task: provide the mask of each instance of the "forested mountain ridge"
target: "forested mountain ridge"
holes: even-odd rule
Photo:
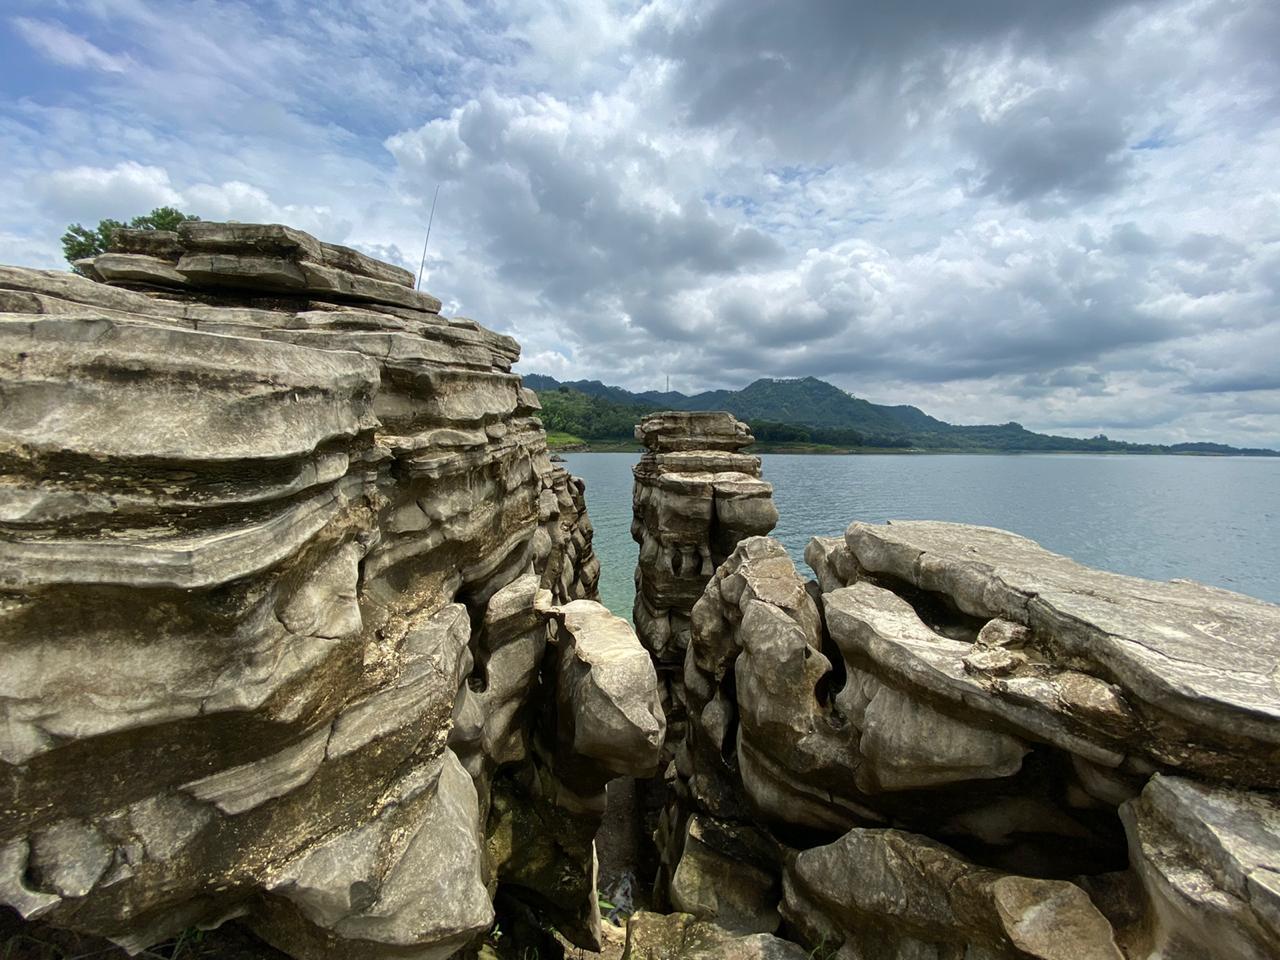
[[[945,429],[950,426],[911,406],[884,406],[854,397],[831,384],[813,377],[792,380],[760,379],[739,391],[719,390],[690,395],[677,392],[650,391],[635,393],[595,381],[582,380],[561,383],[553,378],[534,374],[524,377],[525,384],[538,391],[564,386],[585,394],[629,406],[641,406],[648,409],[697,410],[725,410],[746,421],[761,420],[815,427],[852,428],[881,433]]]
[[[719,390],[690,395],[677,392],[651,391],[636,393],[594,380],[561,382],[549,376],[530,374],[523,377],[525,385],[537,391],[543,404],[543,418],[548,431],[573,435],[587,441],[618,441],[631,439],[632,427],[643,413],[654,410],[725,410],[750,423],[758,440],[767,445],[809,445],[840,448],[928,449],[937,450],[1152,453],[1219,455],[1280,456],[1280,451],[1256,448],[1237,448],[1217,443],[1143,444],[1112,440],[1104,436],[1085,439],[1035,433],[1016,423],[965,426],[949,424],[909,405],[883,406],[851,395],[820,379],[760,379],[739,391]]]

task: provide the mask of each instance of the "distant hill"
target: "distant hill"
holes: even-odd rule
[[[1052,436],[1028,431],[1019,423],[967,426],[949,424],[908,405],[880,405],[853,396],[818,378],[760,379],[739,391],[719,390],[690,395],[672,391],[636,393],[595,380],[562,381],[532,373],[522,380],[540,395],[546,428],[592,441],[631,439],[632,427],[643,413],[655,410],[725,410],[750,423],[757,438],[765,444],[977,451],[1163,453],[1218,455],[1280,456],[1278,451],[1254,448],[1236,448],[1217,443],[1135,444],[1100,436],[1088,439]]]
[[[873,433],[889,434],[947,429],[949,425],[911,406],[883,406],[854,397],[831,384],[813,377],[791,380],[759,379],[740,391],[716,390],[688,396],[682,393],[651,391],[637,394],[593,380],[560,382],[553,378],[535,374],[524,377],[525,384],[536,391],[566,387],[590,396],[629,406],[640,406],[651,409],[694,410],[727,410],[743,421],[761,420],[815,427],[851,428]]]

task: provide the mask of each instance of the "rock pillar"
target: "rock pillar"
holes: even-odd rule
[[[635,575],[636,595],[633,617],[637,635],[657,664],[671,743],[683,738],[684,699],[681,673],[690,633],[690,612],[717,568],[743,538],[769,533],[778,519],[770,484],[761,479],[761,458],[741,451],[755,441],[747,426],[726,412],[666,412],[649,415],[636,428],[636,437],[646,448],[634,471],[632,535],[641,548]]]

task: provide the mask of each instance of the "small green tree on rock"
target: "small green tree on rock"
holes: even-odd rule
[[[114,231],[123,228],[174,231],[181,222],[200,220],[198,216],[187,214],[173,207],[159,207],[144,215],[137,216],[127,223],[110,218],[101,220],[95,228],[89,228],[77,223],[70,224],[61,239],[65,257],[73,268],[76,260],[99,255],[107,251]]]

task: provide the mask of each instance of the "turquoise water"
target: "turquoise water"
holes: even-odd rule
[[[801,554],[811,536],[840,534],[852,520],[939,519],[995,526],[1014,531],[1088,565],[1154,579],[1188,578],[1280,603],[1280,459],[1062,455],[930,455],[832,456],[764,455],[764,475],[774,486],[780,521],[774,533],[808,577]],[[621,616],[630,618],[637,547],[630,537],[632,468],[639,454],[566,454],[567,469],[585,480],[588,508],[595,530],[595,548],[602,565],[601,593],[603,602]]]

